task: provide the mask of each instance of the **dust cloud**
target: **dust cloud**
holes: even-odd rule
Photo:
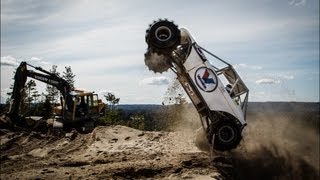
[[[176,79],[168,88],[165,97],[175,103],[180,105],[172,108],[176,116],[177,123],[172,123],[173,130],[178,131],[183,131],[187,134],[195,134],[194,143],[198,149],[212,156],[213,162],[215,158],[219,157],[232,162],[232,171],[226,173],[237,179],[319,179],[320,150],[319,127],[319,111],[315,109],[309,110],[302,104],[297,104],[288,102],[275,104],[275,107],[258,107],[253,104],[251,110],[249,106],[247,121],[248,125],[245,129],[243,135],[243,139],[239,147],[229,152],[212,152],[206,137],[206,134],[201,126],[199,116],[194,106],[189,103],[180,103],[185,101],[181,101],[186,95],[179,82]]]
[[[187,94],[185,92],[179,81],[175,78],[174,79],[170,84],[169,84],[167,89],[164,95],[163,99],[163,104],[167,105],[176,104],[186,104],[188,100]]]
[[[249,109],[247,121],[248,125],[245,129],[242,142],[238,148],[228,152],[217,152],[210,149],[205,133],[201,127],[198,114],[194,106],[186,101],[185,93],[176,79],[168,88],[164,98],[165,100],[163,104],[171,104],[175,120],[170,126],[172,130],[183,132],[190,135],[190,133],[195,134],[194,143],[198,149],[210,155],[214,166],[218,167],[219,161],[226,162],[231,162],[232,168],[225,170],[225,175],[234,179],[320,179],[319,168],[320,159],[319,154],[320,150],[319,129],[319,111],[306,112],[300,107],[296,107],[289,111],[284,111],[275,109],[272,113],[262,107],[258,111]],[[171,67],[169,60],[162,55],[148,52],[145,56],[145,63],[153,72],[163,72],[167,70]],[[292,104],[288,102],[286,108],[292,108]],[[184,141],[183,137],[180,141]]]
[[[306,116],[298,112],[295,113],[250,113],[248,119],[248,126],[244,134],[244,138],[240,145],[237,149],[230,151],[228,155],[217,152],[213,152],[213,158],[220,156],[231,159],[233,168],[233,176],[237,179],[319,179],[319,126],[312,123],[306,118],[310,118],[310,116]],[[201,150],[210,154],[210,148],[206,140],[205,133],[199,128],[195,141],[196,146]],[[317,121],[317,117],[312,119]]]
[[[156,73],[161,73],[166,71],[172,66],[171,61],[169,58],[161,54],[155,53],[157,52],[151,52],[153,51],[149,50],[145,53],[145,64],[149,69],[150,70]]]
[[[226,174],[237,179],[260,179],[264,177],[267,179],[311,179],[318,176],[317,172],[319,169],[319,131],[314,127],[320,127],[312,122],[318,119],[310,116],[306,116],[298,110],[294,110],[294,112],[269,112],[249,111],[247,120],[248,125],[245,129],[243,140],[238,148],[229,152],[220,153],[216,151],[212,153],[205,134],[201,126],[199,117],[197,112],[193,105],[186,103],[185,98],[186,94],[178,81],[176,80],[169,85],[164,97],[166,104],[171,104],[170,109],[174,115],[174,121],[169,125],[172,131],[184,132],[185,137],[190,137],[190,134],[195,134],[194,143],[198,149],[211,155],[212,163],[216,165],[215,159],[226,159],[223,161],[228,161],[232,162],[232,169]],[[182,137],[180,141],[187,141]]]

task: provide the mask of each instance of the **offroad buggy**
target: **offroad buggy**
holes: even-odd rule
[[[229,150],[237,147],[242,138],[242,132],[247,123],[245,122],[246,116],[249,90],[248,89],[233,66],[200,46],[199,46],[187,29],[177,27],[174,23],[167,20],[159,20],[150,25],[146,31],[146,35],[145,39],[148,46],[147,52],[145,54],[145,62],[149,69],[157,72],[161,72],[170,68],[173,72],[177,74],[177,78],[185,90],[199,113],[202,125],[207,135],[207,139],[214,149],[222,151]],[[156,59],[156,66],[151,66],[150,62]],[[206,56],[211,57],[210,61]]]

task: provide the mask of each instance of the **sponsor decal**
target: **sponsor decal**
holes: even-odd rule
[[[210,92],[214,91],[217,87],[218,83],[218,79],[217,76],[213,70],[209,68],[205,67],[201,67],[197,69],[195,75],[195,80],[198,87],[202,90],[206,92]]]

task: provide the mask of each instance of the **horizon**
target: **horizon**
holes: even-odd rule
[[[311,102],[303,101],[267,101],[263,102],[259,101],[250,101],[247,103],[320,103],[319,101],[317,102],[313,102],[309,101]],[[122,103],[115,105],[113,106],[126,105],[152,105],[163,106],[178,105],[176,104],[138,104],[140,103],[132,104],[120,104]],[[0,103],[2,105],[6,105],[6,103]],[[188,103],[188,105],[192,105],[192,103]],[[39,102],[35,103],[32,104],[34,104],[41,103]],[[107,103],[106,105],[108,105]]]

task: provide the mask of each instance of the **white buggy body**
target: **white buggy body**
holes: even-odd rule
[[[196,104],[199,99],[194,96],[195,92],[189,91],[188,86],[193,85],[199,92],[203,100],[211,111],[221,111],[226,112],[236,117],[243,126],[247,124],[244,118],[244,113],[240,105],[233,99],[230,96],[226,89],[226,85],[223,84],[219,77],[218,73],[215,69],[206,58],[201,49],[196,43],[193,38],[189,35],[192,39],[192,48],[190,54],[186,60],[183,65],[188,75],[192,82],[186,82],[182,83],[192,101]],[[205,77],[206,73],[210,73],[207,79],[213,79],[213,81],[209,81],[205,82]],[[186,32],[188,30],[182,29]]]
[[[248,93],[249,91],[233,67],[228,63],[206,50],[199,46],[189,32],[185,28],[178,29],[176,25],[166,20],[161,20],[151,25],[147,31],[146,40],[149,46],[146,55],[146,65],[149,58],[153,56],[152,54],[163,57],[161,62],[177,74],[177,78],[185,90],[199,113],[203,127],[207,135],[208,140],[216,150],[224,151],[236,148],[242,138],[242,131],[246,124],[246,110],[248,99]],[[204,53],[205,52],[225,66],[220,68],[210,63]]]

